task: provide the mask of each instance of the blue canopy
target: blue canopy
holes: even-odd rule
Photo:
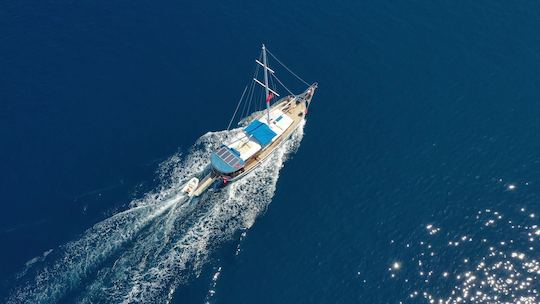
[[[244,130],[246,133],[253,137],[257,140],[261,146],[265,146],[268,145],[277,134],[269,128],[269,126],[263,123],[258,120],[255,120],[249,124]]]
[[[222,173],[227,174],[235,172],[244,167],[245,162],[239,157],[240,153],[234,149],[228,147],[223,145],[216,151],[212,153],[211,158],[211,163],[214,169]]]

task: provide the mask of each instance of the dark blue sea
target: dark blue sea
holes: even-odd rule
[[[0,5],[0,303],[540,303],[540,297],[540,71],[540,3],[536,1],[169,1],[7,0]],[[226,137],[225,129],[245,85],[249,80],[262,43],[305,80],[320,83],[305,123],[292,140],[250,178],[209,194],[198,204],[186,204],[178,194],[180,186],[205,164],[208,147]],[[292,82],[291,89],[301,92],[302,84]]]

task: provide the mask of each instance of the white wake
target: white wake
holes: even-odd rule
[[[297,149],[303,136],[303,122],[293,136],[262,165],[244,178],[221,190],[212,191],[202,196],[198,203],[188,203],[187,197],[178,191],[189,178],[202,172],[206,166],[212,146],[233,135],[239,130],[206,133],[200,138],[185,157],[176,154],[160,165],[159,174],[163,181],[158,189],[131,203],[129,209],[108,218],[86,231],[79,239],[66,244],[55,250],[60,252],[53,258],[30,265],[38,268],[29,279],[25,268],[19,282],[19,287],[12,292],[7,303],[53,303],[61,301],[84,303],[157,303],[170,302],[176,288],[198,275],[212,250],[221,243],[232,238],[238,230],[250,228],[259,214],[266,209],[274,193],[280,170],[288,155]]]

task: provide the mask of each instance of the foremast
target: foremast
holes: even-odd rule
[[[269,92],[268,81],[268,73],[267,58],[266,49],[264,44],[262,44],[263,61],[264,67],[264,71],[265,91],[266,100],[267,116],[267,122],[270,123],[270,111],[269,113],[270,105],[270,101],[271,97]]]
[[[275,72],[268,67],[267,58],[266,48],[264,44],[262,44],[262,56],[263,62],[261,63],[260,61],[256,60],[257,63],[263,67],[264,71],[264,83],[262,83],[256,78],[254,78],[254,81],[264,87],[265,90],[266,104],[267,119],[267,123],[270,123],[270,102],[274,95],[278,96],[279,98],[279,94],[269,88],[268,76],[268,72],[272,73],[273,74]]]

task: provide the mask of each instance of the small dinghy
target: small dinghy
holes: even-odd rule
[[[191,178],[182,189],[181,191],[188,194],[189,197],[192,197],[194,193],[194,192],[197,188],[199,183],[199,179],[195,177]]]

